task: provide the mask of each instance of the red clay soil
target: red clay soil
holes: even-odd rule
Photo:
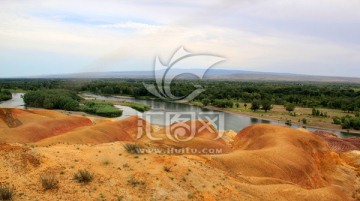
[[[341,138],[336,135],[335,134],[323,131],[316,131],[313,133],[319,136],[320,136],[326,140],[331,150],[337,152],[345,152],[353,150],[360,150],[360,138],[356,137],[346,138]]]
[[[29,112],[25,110],[15,109],[11,109],[11,114],[7,113],[7,116],[17,117],[15,119],[24,123],[15,127],[0,127],[0,142],[8,142],[27,143],[39,141],[39,140],[55,136],[72,130],[76,128],[87,126],[91,126],[93,123],[88,119],[83,117],[79,117],[63,115],[58,114],[55,118],[51,112],[46,112],[51,115],[47,116],[45,115],[46,113],[39,115],[33,112]],[[4,111],[3,107],[0,111]]]
[[[110,142],[121,141],[135,141],[136,137],[139,128],[138,125],[138,121],[143,122],[141,129],[145,130],[146,122],[143,120],[135,116],[124,119],[112,121],[104,121],[88,127],[84,127],[73,130],[53,137],[47,138],[37,142],[36,144],[40,146],[44,146],[52,144],[60,143],[79,144],[98,144]]]

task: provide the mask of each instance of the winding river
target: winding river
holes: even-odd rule
[[[141,113],[129,107],[125,106],[116,105],[118,108],[123,110],[123,115],[118,119],[128,118],[126,117],[137,115],[145,118],[153,124],[163,126],[169,124],[169,122],[166,122],[165,114],[175,115],[178,114],[189,115],[196,115],[195,118],[198,118],[202,115],[208,116],[210,119],[214,119],[217,117],[224,120],[221,127],[226,130],[233,130],[237,132],[250,125],[260,123],[265,124],[269,124],[286,125],[280,122],[260,119],[238,114],[234,114],[226,112],[206,109],[199,107],[181,103],[167,102],[159,100],[147,100],[131,98],[115,97],[107,97],[98,95],[90,94],[83,94],[87,97],[92,98],[99,100],[107,100],[124,101],[142,103],[150,105],[152,109],[146,112]],[[24,103],[22,97],[23,93],[13,93],[13,99],[11,100],[0,103],[0,107],[9,107],[24,108]],[[308,127],[306,128],[311,131],[318,130],[322,130],[334,133],[344,138],[358,136],[360,135],[353,133],[341,132],[336,130],[324,129],[320,129]],[[298,128],[300,127],[294,124],[293,128]],[[219,121],[215,122],[219,124]]]
[[[182,103],[167,102],[159,100],[148,100],[131,98],[113,97],[109,97],[91,94],[84,94],[88,97],[96,98],[98,100],[113,100],[122,101],[143,103],[151,106],[151,110],[144,113],[140,113],[133,109],[128,107],[120,106],[116,106],[123,109],[123,115],[119,118],[125,118],[129,116],[138,115],[142,117],[152,117],[149,119],[152,124],[162,125],[160,126],[166,125],[166,120],[164,112],[177,113],[194,113],[198,114],[205,113],[214,113],[218,114],[223,115],[224,121],[224,130],[233,130],[237,132],[250,125],[259,123],[266,124],[270,124],[285,125],[284,123],[276,121],[266,120],[251,117],[244,115],[214,110],[205,109],[200,107]],[[352,137],[358,137],[360,134],[344,132],[328,129],[322,129],[307,127],[308,130],[313,131],[318,130],[322,130],[336,134],[343,138]],[[292,128],[297,128],[302,127],[297,125],[293,125]]]

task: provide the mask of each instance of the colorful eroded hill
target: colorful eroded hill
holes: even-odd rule
[[[204,122],[197,121],[174,124],[164,128],[158,128],[135,116],[121,120],[89,118],[81,116],[66,115],[58,111],[9,109],[0,108],[0,182],[14,185],[14,200],[166,200],[327,200],[359,200],[360,156],[356,140],[344,140],[328,134],[311,132],[272,125],[253,125],[235,135],[228,131],[218,139],[219,133],[211,126],[200,131],[198,129]],[[56,189],[44,191],[38,177],[44,174],[53,174],[60,183]],[[80,169],[87,169],[95,175],[93,181],[86,185],[80,184],[73,180],[73,175]],[[190,136],[191,132],[186,131],[179,134],[174,128],[190,126],[195,124],[194,138],[188,141],[180,140]],[[124,145],[135,144],[147,153],[128,153]],[[170,149],[184,149],[197,150],[197,152],[165,152]],[[222,151],[218,153],[200,152],[204,150],[218,149]],[[150,140],[148,131],[155,140]],[[178,141],[172,139],[181,136]],[[139,136],[139,131],[144,134]]]

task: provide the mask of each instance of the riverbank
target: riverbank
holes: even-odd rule
[[[296,116],[291,116],[290,113],[285,110],[284,106],[280,105],[274,105],[272,110],[267,112],[262,111],[258,111],[254,112],[250,110],[251,105],[249,102],[247,109],[243,105],[239,108],[222,108],[211,106],[200,106],[197,104],[187,103],[189,104],[198,106],[207,109],[220,111],[238,115],[242,115],[254,118],[266,120],[271,121],[276,121],[285,124],[289,120],[291,120],[292,124],[301,127],[307,127],[311,128],[320,129],[332,130],[347,133],[345,132],[355,133],[360,135],[360,131],[352,129],[342,129],[340,125],[333,124],[332,117],[336,116],[341,117],[349,114],[339,110],[329,109],[319,109],[322,111],[327,113],[329,117],[316,117],[312,116],[312,108],[295,108],[295,112]],[[301,121],[305,118],[307,121],[306,125]]]
[[[355,134],[360,136],[360,131],[349,129],[351,130],[341,129],[340,125],[336,125],[331,122],[333,122],[332,117],[335,116],[341,117],[350,114],[344,112],[340,110],[320,108],[318,109],[322,112],[327,113],[328,117],[316,117],[312,116],[312,108],[306,108],[296,107],[294,113],[295,111],[296,116],[291,115],[282,105],[274,105],[271,111],[265,112],[261,110],[254,112],[250,109],[252,104],[247,103],[247,107],[244,107],[244,103],[239,103],[239,108],[222,108],[211,106],[204,106],[199,102],[190,102],[186,103],[182,102],[172,102],[175,104],[179,104],[191,106],[195,106],[201,108],[210,110],[214,110],[224,112],[233,115],[240,115],[244,117],[251,118],[255,118],[261,120],[268,121],[280,124],[285,124],[289,119],[294,127],[304,127],[308,128],[312,130],[326,130],[329,132],[333,132],[338,134],[349,135]],[[138,100],[143,100],[147,103],[150,101],[147,99],[136,99],[133,97],[125,97],[129,100],[126,102],[132,102]],[[115,96],[110,96],[106,99],[116,98],[120,98]],[[306,119],[306,124],[303,123],[303,119]],[[238,130],[240,129],[229,128],[232,130]],[[87,97],[92,97],[89,93]],[[239,121],[246,120],[240,118]],[[121,103],[117,101],[115,103]]]
[[[107,99],[103,100],[102,101],[114,104],[115,105],[119,105],[129,107],[134,109],[135,110],[139,112],[145,112],[151,110],[151,106],[150,106],[146,104],[141,103],[133,102],[131,100],[132,97],[126,96],[108,96],[111,97],[122,99],[129,99],[129,101],[124,101]],[[88,94],[80,94],[81,97],[85,99],[88,99],[95,100],[97,99],[92,96],[91,96]]]

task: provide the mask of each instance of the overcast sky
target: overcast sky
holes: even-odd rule
[[[208,53],[225,57],[226,61],[216,65],[214,68],[234,69],[255,71],[278,72],[340,76],[353,76],[360,77],[360,0],[233,0],[222,1],[208,0],[187,0],[183,1],[157,0],[134,0],[130,1],[112,0],[55,0],[0,0],[0,77],[5,77],[103,71],[151,70],[157,55],[166,63],[177,49],[182,46],[192,53]]]

